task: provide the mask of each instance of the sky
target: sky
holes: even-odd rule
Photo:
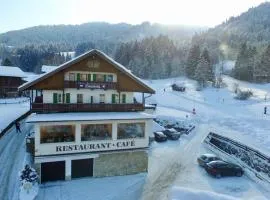
[[[178,24],[185,25],[195,25],[212,27],[221,23],[231,16],[236,16],[261,3],[265,2],[265,0],[161,0],[86,0],[0,0],[0,33],[40,25],[67,24],[79,24],[88,22],[101,21],[112,23],[117,23],[124,22],[132,24],[138,24],[145,21],[153,23],[157,23],[174,25]]]

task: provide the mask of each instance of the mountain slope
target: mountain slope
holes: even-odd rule
[[[210,29],[206,32],[202,34],[197,35],[193,38],[193,42],[204,43],[211,48],[219,49],[225,51],[224,53],[232,59],[238,49],[242,43],[246,42],[251,45],[261,48],[268,44],[270,40],[270,2],[260,4],[259,7],[251,8],[246,12],[237,17],[232,17],[228,20],[214,28]]]
[[[168,26],[157,24],[152,24],[145,22],[139,25],[134,25],[123,23],[115,24],[111,24],[103,22],[96,22],[92,23],[87,23],[79,25],[61,25],[39,26],[29,28],[15,31],[11,31],[6,33],[0,34],[0,43],[7,45],[14,46],[22,46],[28,44],[36,44],[36,45],[52,43],[57,44],[63,44],[70,48],[74,48],[77,44],[81,42],[90,41],[95,43],[99,42],[108,43],[115,43],[124,42],[137,39],[140,39],[151,36],[157,36],[161,34],[167,35],[174,39],[177,39],[178,41],[189,40],[195,32],[201,29],[197,27],[175,26]]]

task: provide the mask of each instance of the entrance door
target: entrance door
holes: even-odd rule
[[[55,162],[51,162],[41,163],[41,182],[55,181],[60,180],[65,180],[65,161],[59,161]]]
[[[82,159],[80,160],[72,160],[71,166],[72,168],[71,172],[72,170],[71,176],[72,178],[89,177],[93,176],[93,159]]]

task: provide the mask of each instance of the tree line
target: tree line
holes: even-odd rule
[[[234,69],[232,71],[232,76],[237,79],[252,82],[270,82],[270,45],[269,45],[260,53],[258,52],[256,47],[248,45],[245,43],[243,43],[240,48],[237,57]]]

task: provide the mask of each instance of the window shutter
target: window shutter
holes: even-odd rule
[[[95,83],[96,79],[96,74],[93,74],[93,80]]]
[[[112,94],[112,103],[116,103],[116,101],[115,94]]]
[[[70,103],[70,93],[66,93],[66,103]]]
[[[53,103],[58,103],[57,98],[58,94],[57,93],[53,93]]]
[[[88,80],[90,83],[91,79],[91,74],[88,74]]]
[[[77,73],[77,81],[80,81],[80,73]]]
[[[122,103],[126,103],[126,94],[122,94]]]

